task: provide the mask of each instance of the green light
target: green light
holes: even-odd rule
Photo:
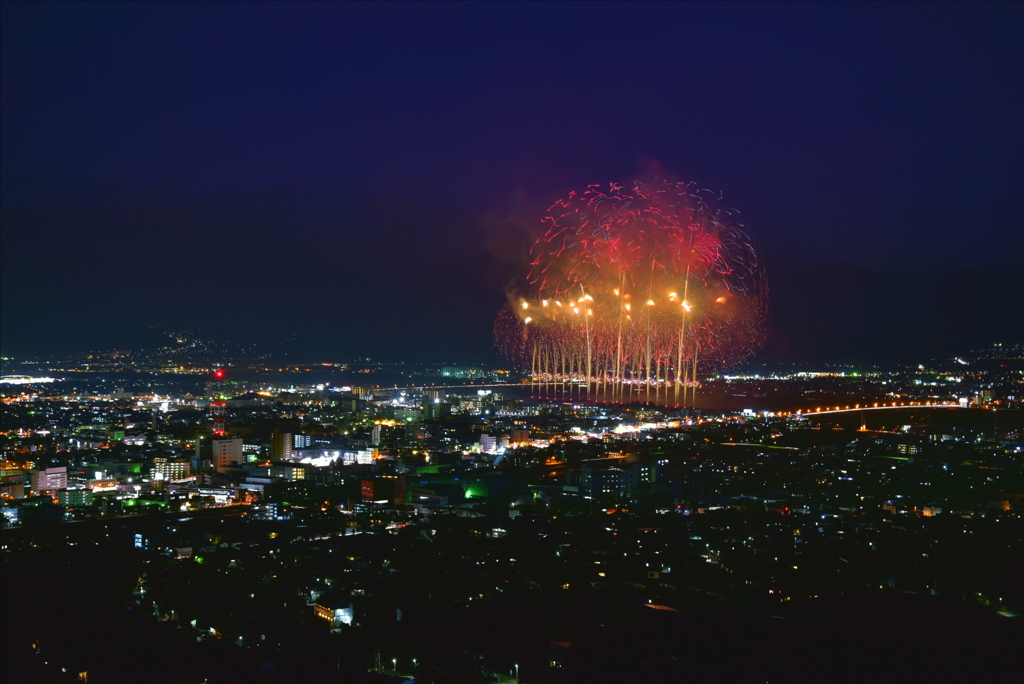
[[[487,489],[485,485],[478,484],[467,487],[466,492],[466,498],[487,498]]]

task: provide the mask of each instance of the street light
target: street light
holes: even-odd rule
[[[519,673],[519,666],[517,662],[514,666],[515,668],[515,678],[516,684],[518,684],[519,680],[518,671]]]
[[[393,658],[392,660],[393,666],[393,672],[396,672],[397,668],[397,659]]]

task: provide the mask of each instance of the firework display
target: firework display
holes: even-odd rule
[[[737,210],[719,208],[714,194],[690,184],[658,180],[625,187],[613,184],[606,193],[594,185],[555,204],[544,221],[547,230],[532,245],[530,269],[525,283],[509,292],[509,302],[495,321],[496,341],[506,356],[529,372],[544,392],[612,401],[642,401],[673,405],[692,405],[699,373],[747,358],[760,342],[766,299],[764,271],[748,233],[735,221]]]

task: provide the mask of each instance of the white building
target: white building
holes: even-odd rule
[[[32,471],[32,489],[37,493],[60,490],[67,488],[67,468],[63,466],[56,467]]]
[[[227,467],[233,465],[241,465],[245,463],[245,459],[243,455],[243,441],[240,437],[233,439],[216,439],[212,441],[213,451],[213,460],[215,467]]]

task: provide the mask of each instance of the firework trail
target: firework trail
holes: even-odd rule
[[[615,401],[642,401],[679,406],[693,401],[699,368],[705,371],[747,358],[760,343],[767,294],[763,269],[747,231],[733,220],[737,211],[719,208],[712,193],[690,184],[656,180],[627,187],[612,185],[606,192],[593,185],[554,204],[543,221],[547,228],[531,249],[531,265],[524,284],[509,292],[509,302],[495,321],[496,341],[505,355],[530,373],[543,392]]]

